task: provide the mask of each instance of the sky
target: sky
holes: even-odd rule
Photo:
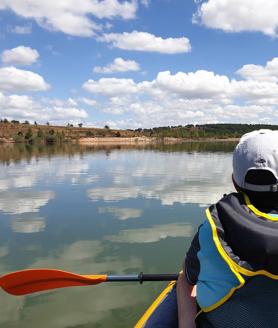
[[[210,123],[247,123],[278,124],[278,0],[124,0],[0,0],[0,118],[58,125],[79,124],[90,127],[103,127],[108,124],[111,128],[130,129]]]

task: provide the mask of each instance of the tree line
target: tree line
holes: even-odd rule
[[[260,129],[267,129],[278,130],[278,125],[256,124],[241,124],[225,123],[213,124],[193,125],[193,124],[173,126],[165,126],[150,128],[144,128],[120,130],[110,129],[109,125],[105,125],[103,129],[95,128],[82,128],[82,123],[78,124],[79,129],[71,124],[64,126],[51,127],[48,121],[45,125],[38,125],[35,121],[33,125],[31,125],[28,120],[22,123],[16,120],[7,121],[9,120],[3,118],[0,122],[0,128],[2,124],[2,137],[6,137],[13,138],[15,142],[26,142],[31,143],[35,142],[54,143],[65,141],[76,140],[83,137],[136,137],[141,136],[158,138],[160,140],[166,137],[184,139],[219,139],[240,138],[243,134]]]
[[[253,130],[264,129],[278,130],[278,125],[256,124],[226,124],[215,124],[193,125],[191,124],[184,126],[179,125],[179,126],[156,127],[151,129],[137,129],[133,131],[138,132],[146,136],[159,137],[168,137],[192,139],[213,138],[227,139],[228,138],[239,138],[244,134],[253,131]]]
[[[48,131],[43,131],[42,129],[38,129],[35,134],[30,127],[26,133],[19,131],[17,133],[13,138],[13,140],[17,143],[23,143],[23,142],[31,144],[36,143],[52,144],[56,143],[60,143],[64,141],[65,139],[65,135],[63,131],[60,132],[58,131],[55,132],[52,128]]]

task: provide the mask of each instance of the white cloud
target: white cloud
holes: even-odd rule
[[[86,82],[83,84],[83,88],[87,91],[93,93],[98,93],[109,96],[118,95],[116,94],[136,93],[138,89],[138,88],[135,82],[131,79],[127,79],[107,78],[101,78],[100,80],[96,81],[91,79]]]
[[[0,0],[0,10],[10,10],[19,16],[29,19],[33,19],[41,26],[50,30],[60,31],[66,34],[74,36],[89,37],[95,35],[96,31],[99,31],[102,27],[91,19],[91,15],[101,19],[105,18],[110,19],[117,17],[124,19],[130,19],[134,18],[137,10],[137,2],[132,0],[130,1],[106,0],[97,0],[93,1],[89,0],[82,0],[77,5],[75,0],[58,0],[54,1],[34,0],[23,1],[13,0],[8,1],[4,0]]]
[[[276,113],[278,109],[278,59],[273,57],[265,66],[253,65],[246,65],[237,71],[241,79],[231,79],[227,76],[204,70],[193,72],[178,72],[174,74],[168,71],[158,73],[155,79],[151,81],[143,81],[136,83],[133,79],[102,78],[98,80],[89,80],[82,85],[84,89],[94,94],[99,94],[103,97],[98,103],[97,109],[105,113],[119,116],[114,119],[110,117],[109,126],[116,128],[132,128],[174,125],[214,123],[239,123],[274,123],[278,122]]]
[[[98,66],[94,67],[93,71],[97,73],[109,74],[110,73],[119,73],[131,71],[138,71],[140,70],[140,66],[136,61],[132,60],[124,60],[123,58],[119,57],[117,58],[115,58],[113,62],[103,67]]]
[[[30,71],[18,69],[12,66],[0,68],[0,91],[13,92],[25,92],[46,91],[51,87],[44,81],[43,77],[36,73]]]
[[[43,102],[35,101],[32,97],[25,95],[5,95],[0,92],[0,116],[9,118],[7,119],[29,120],[33,120],[39,122],[44,123],[48,121],[53,122],[59,124],[66,124],[69,122],[76,124],[80,122],[80,120],[87,118],[88,116],[87,112],[84,109],[68,105],[66,103],[59,106],[55,105],[50,106],[50,105],[45,106]]]
[[[160,53],[169,54],[186,53],[191,51],[191,47],[189,39],[185,37],[177,38],[168,38],[164,39],[162,38],[146,32],[133,31],[129,33],[128,32],[120,33],[111,33],[105,34],[97,39],[100,41],[111,44],[113,47],[126,50],[138,51],[151,52],[156,52]]]
[[[27,24],[25,25],[19,25],[7,28],[9,29],[7,30],[11,33],[19,34],[24,35],[31,34],[32,32],[32,24]]]
[[[101,127],[107,124],[113,128],[132,128],[187,124],[220,123],[238,122],[245,123],[278,123],[277,111],[278,107],[278,59],[274,58],[263,65],[245,65],[237,71],[239,79],[231,79],[227,76],[204,70],[193,72],[178,72],[174,74],[168,71],[158,73],[155,79],[150,81],[146,80],[136,82],[132,79],[122,78],[101,78],[97,80],[88,80],[83,85],[83,89],[93,94],[97,100],[85,97],[69,98],[65,100],[44,98],[40,100],[35,100],[28,95],[19,95],[23,92],[48,90],[49,86],[40,75],[13,67],[6,67],[0,68],[0,115],[9,119],[32,120],[44,123],[48,121],[55,124],[79,123],[84,121],[84,125],[88,126],[88,113],[79,105],[83,104],[93,106],[93,110],[104,113],[106,117],[110,114],[109,119],[104,118],[100,121],[93,122],[94,126]]]
[[[151,81],[143,81],[136,84],[132,79],[102,78],[97,81],[95,80],[89,80],[82,85],[84,89],[92,93],[99,93],[104,95],[113,96],[117,99],[119,99],[118,95],[122,94],[126,95],[136,93],[147,93],[154,97],[164,97],[166,93],[172,94],[174,93],[189,99],[205,99],[214,98],[225,99],[231,94],[231,84],[229,78],[226,76],[217,75],[212,72],[205,71],[189,72],[190,73],[179,72],[173,75],[168,71],[158,73],[158,74],[155,80]]]
[[[245,79],[250,80],[266,81],[271,82],[278,82],[278,58],[276,57],[269,61],[267,62],[265,66],[260,65],[248,64],[250,65],[245,65],[237,71],[237,75],[238,74]]]
[[[53,112],[51,116],[57,120],[67,120],[67,118],[70,118],[71,120],[80,119],[84,119],[88,117],[88,115],[86,111],[82,109],[80,109],[73,107],[66,107],[68,108],[62,107],[53,107],[52,112]]]
[[[146,7],[148,7],[150,3],[150,0],[141,0],[142,5]]]
[[[270,0],[266,1],[262,0],[231,0],[227,1],[219,0],[209,0],[204,2],[200,0],[197,12],[193,17],[193,21],[198,22],[210,28],[215,28],[230,32],[255,31],[261,32],[267,35],[273,36],[277,36],[278,20],[277,12],[278,10],[278,2],[275,0]]]
[[[101,19],[104,18],[111,18],[116,16],[120,17],[124,19],[130,19],[135,18],[135,16],[137,8],[137,2],[135,1],[128,1],[108,0],[99,1],[90,2],[90,13]],[[74,1],[73,4],[75,4]]]
[[[77,99],[81,102],[82,102],[87,105],[91,106],[95,106],[97,103],[97,101],[96,100],[84,97]]]
[[[49,44],[47,44],[44,48],[48,51],[54,56],[59,56],[62,54],[56,50],[55,49],[53,45]]]
[[[230,92],[230,82],[228,76],[223,76],[217,75],[212,72],[201,70],[200,71],[192,72],[187,73],[179,72],[173,76],[169,71],[164,72],[160,72],[157,76],[156,81],[156,85],[171,92],[175,92],[179,94],[183,95],[187,98],[194,98],[196,99],[205,98],[205,99],[217,97],[218,98],[225,98]]]
[[[55,98],[42,98],[42,101],[47,104],[50,105],[60,107],[64,107],[77,106],[78,102],[76,99],[70,98],[66,99],[66,100]]]
[[[276,83],[264,81],[248,80],[246,81],[232,81],[231,85],[232,85],[234,96],[234,98],[240,97],[238,98],[246,98],[244,99],[250,102],[251,101],[256,101],[259,99],[265,99],[274,97],[277,98],[278,94],[278,86]]]
[[[4,64],[13,65],[30,65],[34,63],[38,60],[39,56],[38,50],[23,46],[19,46],[13,49],[5,50],[2,53],[1,59]]]
[[[43,119],[44,117],[40,104],[34,101],[31,97],[24,95],[12,95],[6,96],[0,93],[0,116],[4,117],[22,120],[26,119],[30,120],[35,119],[33,120]]]

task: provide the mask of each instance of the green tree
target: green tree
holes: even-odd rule
[[[40,128],[37,132],[37,137],[38,139],[42,139],[44,136],[44,134],[42,130]]]
[[[13,138],[13,139],[16,143],[20,143],[24,142],[24,137],[22,132],[20,130]]]
[[[26,133],[25,136],[25,140],[29,142],[33,142],[33,134],[31,128],[29,128]]]

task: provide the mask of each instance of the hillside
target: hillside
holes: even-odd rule
[[[134,137],[140,134],[140,133],[134,131],[120,130],[115,130],[107,128],[102,129],[98,128],[74,127],[70,126],[62,127],[64,126],[41,125],[34,125],[22,123],[3,122],[3,120],[0,124],[0,141],[5,142],[9,141],[12,142],[24,142],[47,141],[50,143],[63,141],[74,142],[82,138],[90,138],[94,137],[98,138],[107,137]]]
[[[26,142],[30,143],[41,142],[48,143],[75,142],[85,140],[103,140],[118,141],[124,143],[125,138],[148,138],[155,140],[162,141],[166,138],[176,138],[180,140],[226,139],[233,138],[238,138],[245,133],[258,129],[267,129],[278,130],[278,125],[244,124],[214,124],[158,127],[150,129],[122,130],[113,130],[108,127],[104,128],[94,128],[82,127],[41,125],[25,123],[20,123],[16,121],[9,122],[3,119],[0,123],[0,142]]]

